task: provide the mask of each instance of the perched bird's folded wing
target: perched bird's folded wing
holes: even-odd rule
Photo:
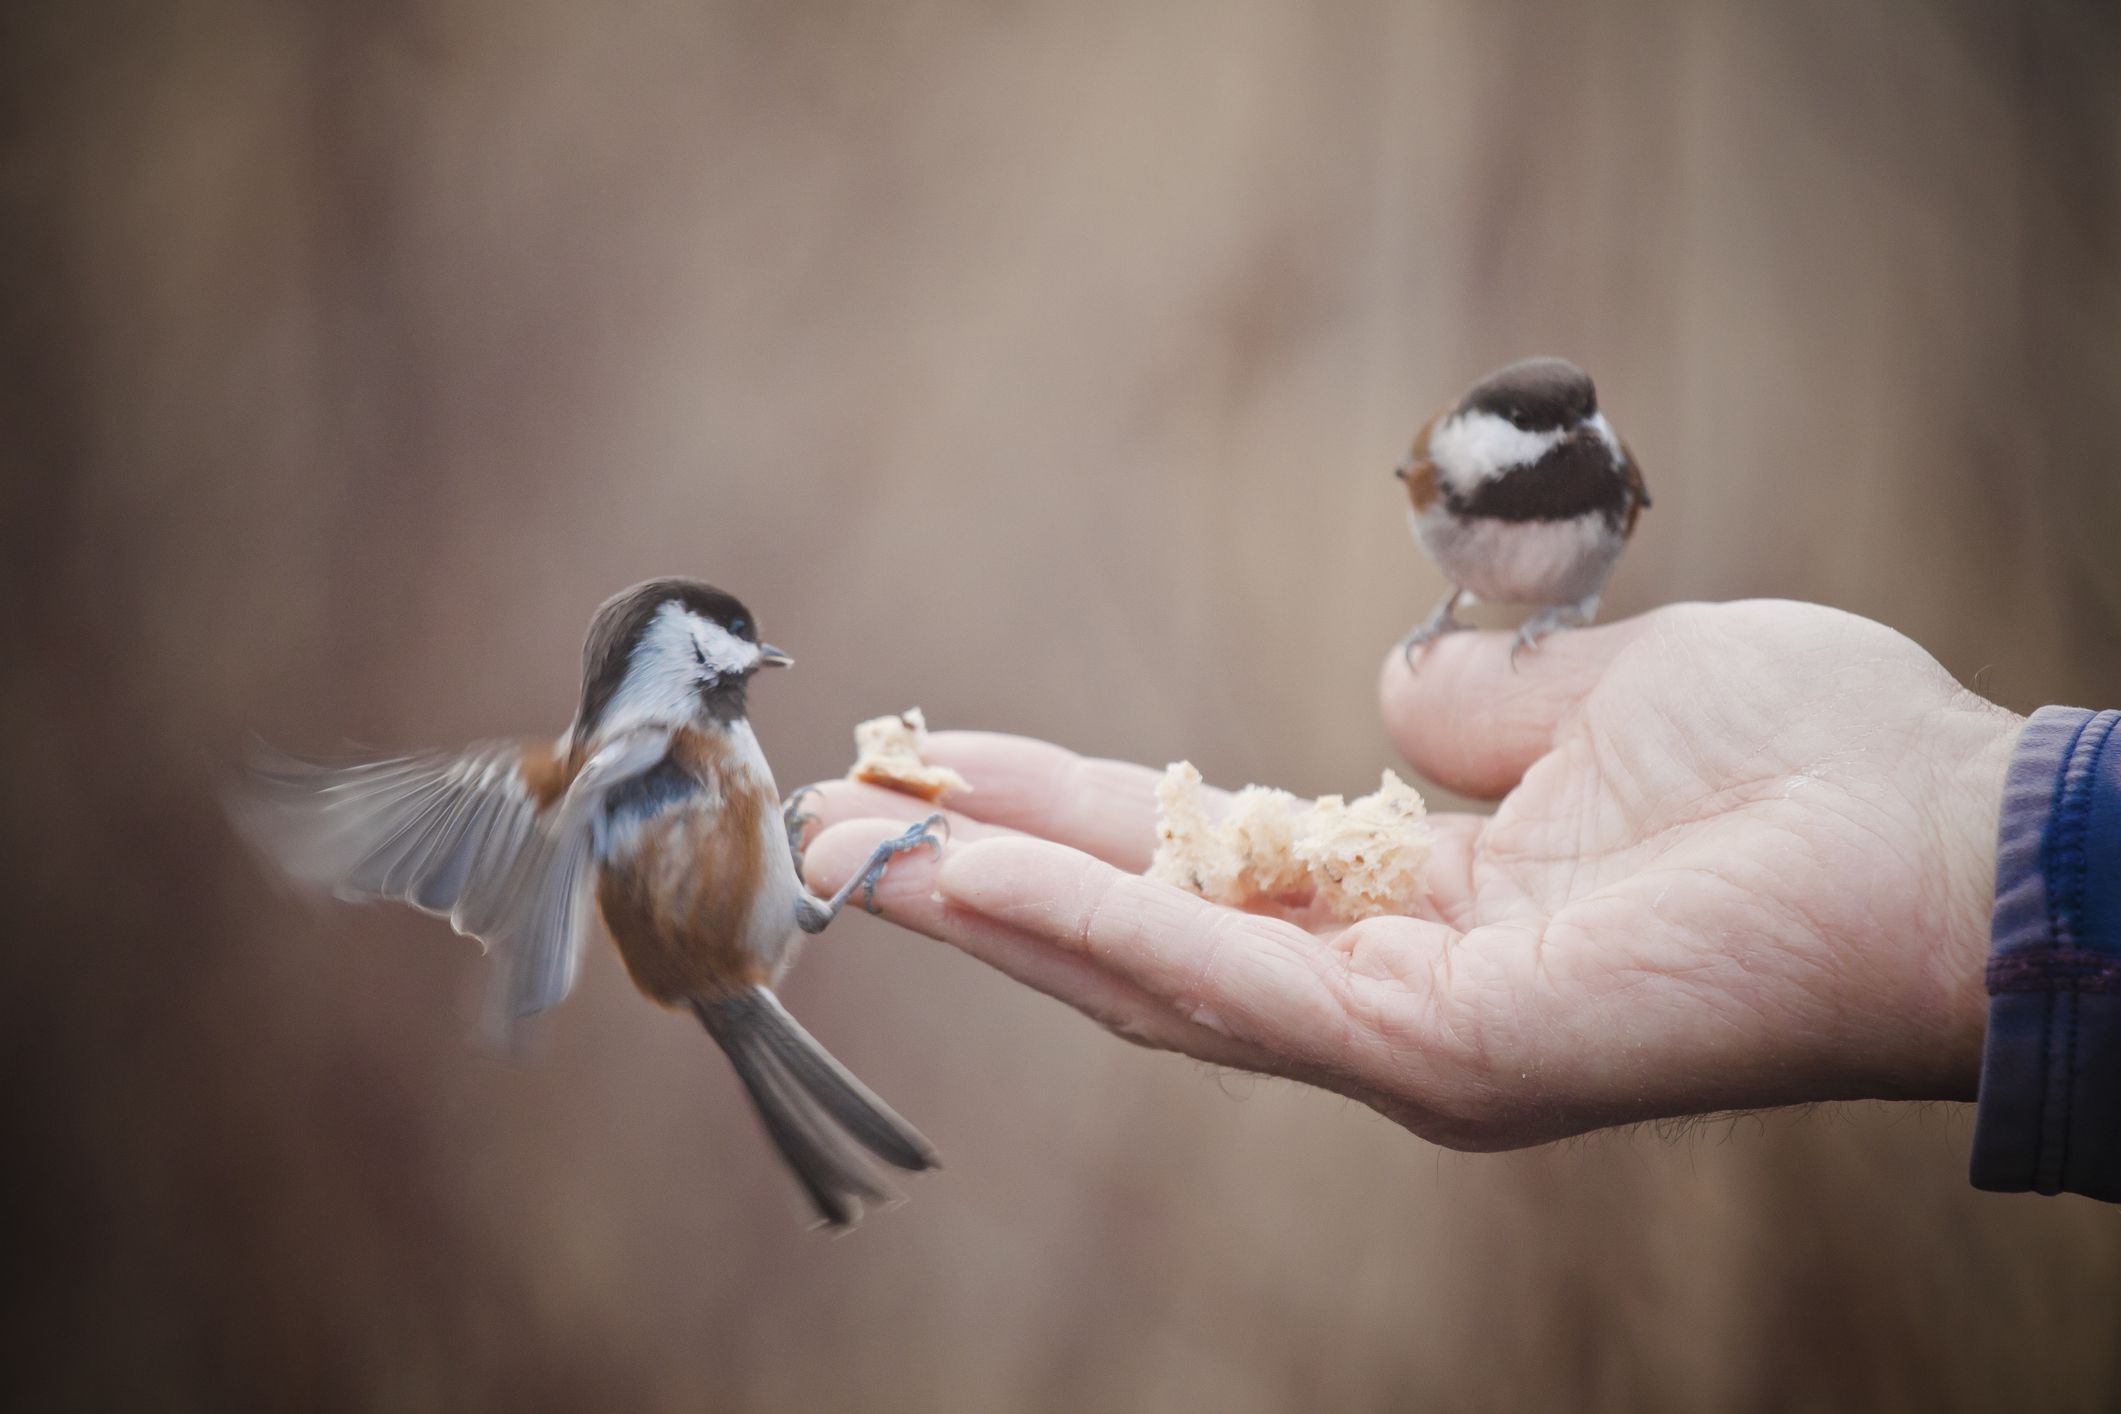
[[[591,916],[593,807],[611,786],[653,765],[667,747],[667,736],[637,732],[592,757],[565,787],[547,749],[510,742],[481,744],[465,751],[326,763],[270,754],[253,763],[253,788],[235,804],[236,820],[258,847],[292,876],[350,899],[389,898],[449,919],[456,930],[494,946],[504,969],[499,1008],[504,1026],[564,999],[573,983]]]
[[[1625,529],[1631,534],[1642,510],[1650,508],[1652,504],[1640,467],[1631,449],[1623,439],[1621,443],[1625,481],[1631,496],[1631,502]]]

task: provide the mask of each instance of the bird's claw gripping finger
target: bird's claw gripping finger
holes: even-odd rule
[[[1453,591],[1427,620],[1411,629],[1402,640],[1400,645],[1404,661],[1410,672],[1415,670],[1417,653],[1439,638],[1449,633],[1463,630],[1466,626],[1456,619],[1453,612],[1463,591]]]
[[[1510,651],[1510,663],[1514,672],[1520,655],[1527,652],[1537,652],[1540,640],[1546,634],[1535,627],[1534,623],[1529,622],[1519,628]]]
[[[808,826],[816,822],[818,818],[815,814],[800,811],[800,807],[805,798],[818,793],[818,786],[806,785],[795,790],[783,805],[783,819],[791,855],[800,862],[803,852],[803,839]]]
[[[1562,605],[1543,609],[1524,622],[1518,630],[1510,654],[1511,667],[1515,670],[1520,653],[1537,652],[1543,640],[1562,630],[1586,626],[1593,621],[1597,601],[1593,599],[1581,604]]]
[[[1457,623],[1439,624],[1432,621],[1417,626],[1406,634],[1400,645],[1404,661],[1410,671],[1416,670],[1417,654],[1438,638],[1460,627]]]
[[[881,911],[875,900],[875,890],[890,862],[899,855],[927,845],[940,857],[943,840],[948,834],[948,820],[943,814],[937,813],[910,827],[903,833],[877,845],[861,877],[864,908],[873,915]]]

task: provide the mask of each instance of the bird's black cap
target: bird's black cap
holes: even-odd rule
[[[738,598],[702,581],[680,577],[665,577],[646,581],[614,595],[599,608],[591,623],[583,650],[583,685],[577,723],[596,723],[625,676],[628,664],[641,637],[664,604],[673,602],[749,642],[757,642],[756,621]]]
[[[1487,375],[1467,392],[1455,411],[1490,413],[1526,431],[1548,431],[1569,427],[1598,412],[1595,385],[1582,369],[1562,358],[1538,357],[1512,363]]]

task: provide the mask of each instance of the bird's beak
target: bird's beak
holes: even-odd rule
[[[769,644],[759,644],[759,666],[788,667],[793,665],[794,659],[786,652]]]
[[[1396,478],[1405,481],[1409,473],[1409,466],[1404,462],[1395,467],[1393,474]]]

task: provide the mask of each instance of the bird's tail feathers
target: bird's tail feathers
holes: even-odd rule
[[[930,1143],[834,1059],[763,986],[740,992],[691,1002],[702,1024],[728,1055],[768,1133],[828,1226],[847,1227],[859,1219],[864,1201],[884,1203],[893,1197],[867,1155],[901,1169],[919,1171],[939,1166]]]

